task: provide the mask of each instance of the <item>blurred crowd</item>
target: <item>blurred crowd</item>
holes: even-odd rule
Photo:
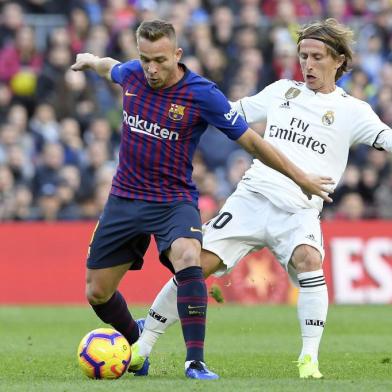
[[[109,56],[122,61],[137,57],[134,33],[139,23],[146,19],[163,18],[174,24],[184,54],[183,61],[189,68],[214,81],[232,101],[247,95],[252,95],[279,78],[302,79],[297,59],[295,39],[296,29],[300,24],[317,19],[332,17],[351,26],[356,34],[356,53],[352,71],[338,82],[349,94],[369,102],[385,123],[392,127],[392,0],[191,0],[175,1],[137,0],[44,0],[0,1],[0,221],[63,220],[97,219],[107,198],[116,164],[120,138],[122,94],[121,88],[98,77],[92,73],[73,72],[69,68],[78,52],[90,52],[101,57]],[[334,204],[324,209],[324,219],[392,218],[392,161],[390,155],[365,146],[358,146],[352,150],[346,172],[334,195]],[[251,163],[250,156],[215,129],[209,129],[204,135],[194,160],[194,179],[201,193],[200,206],[203,221],[213,217]],[[255,129],[262,134],[265,124],[256,124]]]

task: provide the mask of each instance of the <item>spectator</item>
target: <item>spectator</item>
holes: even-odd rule
[[[65,118],[60,122],[59,133],[59,137],[60,141],[63,146],[64,150],[64,160],[65,164],[69,164],[79,166],[82,164],[83,150],[83,142],[81,136],[81,132],[79,124],[74,118]]]
[[[36,108],[32,118],[29,124],[29,127],[35,140],[36,148],[38,152],[41,152],[44,144],[49,142],[53,143],[59,141],[59,125],[56,118],[56,114],[53,106],[47,103],[40,103]]]
[[[273,66],[277,79],[293,79],[298,81],[303,80],[302,73],[298,61],[298,57],[296,48],[295,44],[289,42],[284,43],[279,43],[275,46],[274,51],[274,55]]]
[[[96,140],[90,143],[87,149],[87,154],[85,162],[85,166],[82,168],[81,175],[81,193],[83,199],[89,199],[94,197],[95,188],[98,182],[98,174],[99,170],[107,164],[109,160],[109,154],[107,146],[104,142]]]
[[[359,185],[361,174],[359,169],[356,165],[349,164],[347,167],[340,183],[335,190],[333,198],[336,205],[338,205],[346,194],[351,193],[358,193],[359,189]]]
[[[13,217],[14,207],[14,195],[15,187],[13,175],[11,171],[8,166],[4,165],[0,165],[0,220],[8,220]]]
[[[371,104],[375,102],[375,100],[377,89],[375,85],[371,81],[369,76],[362,68],[356,68],[352,70],[349,78],[345,80],[342,86],[349,94],[359,99],[365,100],[367,102]]]
[[[375,199],[375,209],[378,218],[387,219],[392,219],[392,196],[391,198],[392,192],[392,172],[391,172],[384,183],[378,187],[374,195]]]
[[[82,198],[81,179],[81,173],[78,167],[71,165],[66,165],[61,168],[59,175],[59,183],[67,186],[71,188],[73,195],[73,199],[78,202]]]
[[[47,143],[43,146],[43,150],[41,156],[41,161],[37,168],[33,181],[33,193],[35,197],[39,197],[46,196],[51,197],[56,194],[56,188],[60,181],[59,172],[64,163],[64,151],[62,145],[59,143],[54,142],[52,143]],[[51,205],[54,203],[48,203]]]
[[[57,217],[58,220],[75,220],[79,219],[80,215],[80,209],[76,201],[76,192],[74,188],[65,180],[61,179],[59,184],[56,190],[56,196],[58,197],[60,204]]]
[[[31,181],[34,174],[33,168],[28,160],[21,145],[19,144],[13,144],[8,147],[7,152],[7,157],[6,162],[14,177],[15,185],[31,185]]]
[[[35,219],[41,221],[55,221],[59,219],[59,213],[61,205],[61,200],[57,193],[57,186],[51,183],[44,183],[40,189],[37,195],[37,207]]]
[[[55,98],[60,88],[62,88],[62,83],[64,79],[64,75],[71,63],[71,54],[69,46],[55,45],[49,49],[43,69],[38,78],[36,94],[37,101],[49,101]]]
[[[340,22],[342,22],[346,23],[348,20],[350,16],[349,11],[349,9],[347,5],[347,1],[343,0],[330,0],[326,2],[326,17],[334,18]]]
[[[115,30],[121,30],[129,28],[135,25],[136,19],[136,15],[135,10],[131,4],[126,0],[107,0],[107,7],[112,11],[115,21],[116,19]]]
[[[85,51],[95,53],[100,56],[105,56],[109,43],[110,37],[108,31],[106,27],[101,25],[97,25],[92,27],[85,42]]]
[[[87,13],[82,7],[76,7],[72,9],[70,16],[70,22],[68,26],[68,33],[70,37],[71,43],[72,52],[77,53],[81,51],[84,45],[84,43],[88,35],[90,24]]]
[[[365,37],[365,46],[359,55],[360,57],[360,63],[363,70],[369,75],[371,80],[378,87],[380,84],[380,73],[384,61],[383,54],[383,43],[382,38],[374,28],[369,34],[369,36]]]
[[[15,2],[9,2],[4,5],[0,17],[0,47],[2,48],[13,42],[15,38],[17,31],[23,27],[24,23],[24,15],[23,10],[21,6]]]
[[[65,117],[73,117],[80,123],[83,128],[90,122],[97,108],[95,99],[94,98],[94,91],[93,87],[86,78],[85,74],[76,73],[69,69],[65,73],[64,77],[51,101],[58,116],[61,119]]]
[[[7,115],[12,98],[12,94],[9,88],[6,83],[2,82],[0,82],[0,125],[6,122]]]
[[[374,217],[376,213],[372,207],[374,204],[375,193],[380,183],[380,181],[377,170],[371,166],[366,166],[362,171],[360,181],[358,185],[358,191],[361,195],[365,203],[368,208],[368,212],[367,215]]]
[[[129,59],[137,58],[138,55],[136,47],[135,35],[131,29],[125,29],[117,32],[113,38],[111,44],[108,48],[108,53],[110,57],[118,59],[120,61],[125,61]]]
[[[31,96],[35,91],[37,76],[41,68],[43,60],[42,56],[38,51],[35,45],[34,31],[28,26],[18,29],[16,35],[15,40],[15,44],[10,43],[0,51],[0,81],[9,82],[13,93],[18,96]]]
[[[25,185],[18,185],[15,190],[14,199],[14,205],[13,209],[12,220],[19,221],[27,221],[34,220],[33,211],[33,196],[31,191],[29,187]]]
[[[227,62],[226,58],[223,52],[219,49],[215,47],[211,47],[209,50],[201,51],[199,57],[203,65],[203,75],[207,78],[216,82],[219,87],[224,93],[228,87],[229,81],[226,76]]]
[[[212,27],[212,35],[214,44],[216,45],[225,51],[227,55],[232,55],[234,50],[233,45],[234,32],[235,22],[235,18],[234,14],[232,10],[228,5],[222,5],[217,7],[213,10],[211,23]]]
[[[12,138],[16,140],[22,147],[27,158],[34,161],[36,152],[35,148],[34,139],[28,128],[28,123],[29,115],[27,109],[23,105],[19,104],[13,104],[9,109],[7,118],[7,122],[10,126],[9,132],[12,133]]]
[[[358,193],[352,192],[344,195],[340,202],[338,206],[338,210],[335,216],[336,219],[342,219],[352,221],[360,220],[366,218],[365,210],[365,205],[361,195]]]

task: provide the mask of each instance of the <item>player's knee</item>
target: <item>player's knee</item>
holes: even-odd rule
[[[113,294],[108,292],[102,288],[96,285],[92,284],[87,284],[86,287],[86,297],[88,301],[91,305],[98,305],[106,303],[110,299]]]
[[[171,260],[175,270],[178,271],[190,267],[196,266],[200,266],[200,243],[195,240],[184,239],[180,239],[175,241],[174,245],[172,245]]]
[[[176,272],[187,268],[196,266],[200,266],[200,262],[199,257],[195,255],[192,253],[184,252],[181,257],[177,259],[172,261],[173,266]]]
[[[199,253],[194,251],[193,249],[188,249],[184,251],[181,258],[181,263],[185,268],[195,266],[200,266],[200,264]]]
[[[292,260],[298,274],[299,273],[313,271],[318,270],[322,268],[322,263],[321,256],[318,250],[310,246],[304,245],[297,247],[293,254]]]

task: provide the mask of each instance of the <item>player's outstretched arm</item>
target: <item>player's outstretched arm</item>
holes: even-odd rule
[[[108,57],[101,58],[90,53],[81,53],[77,54],[76,61],[71,67],[72,70],[77,71],[93,70],[101,76],[111,81],[111,71],[114,65],[120,62],[116,60]]]
[[[331,177],[321,176],[306,173],[294,164],[283,154],[269,143],[262,138],[254,131],[250,127],[237,141],[243,148],[266,165],[276,170],[290,178],[300,186],[302,190],[309,198],[313,195],[317,195],[327,202],[332,202],[332,200],[328,194],[332,192],[332,185],[335,183]]]

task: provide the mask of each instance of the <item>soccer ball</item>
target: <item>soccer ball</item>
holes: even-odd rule
[[[79,364],[84,374],[91,378],[98,379],[115,379],[121,377],[127,369],[130,362],[131,354],[131,349],[129,343],[122,334],[115,330],[110,328],[100,328],[91,331],[84,336],[79,345],[77,355]]]

